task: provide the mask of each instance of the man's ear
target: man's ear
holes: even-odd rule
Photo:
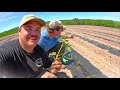
[[[22,29],[18,28],[18,32],[22,31],[20,30]]]

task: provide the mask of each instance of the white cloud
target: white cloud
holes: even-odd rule
[[[10,17],[4,20],[14,19],[12,18],[17,18],[17,16],[14,16]]]
[[[0,17],[2,17],[2,18],[10,15],[16,12],[0,12]]]
[[[12,17],[1,19],[0,18],[0,22],[6,21],[14,18],[17,18],[17,16],[12,16]]]

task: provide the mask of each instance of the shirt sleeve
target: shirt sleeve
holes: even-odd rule
[[[42,36],[41,36],[39,41],[38,42],[39,47],[40,45],[45,51],[45,45],[46,47],[44,40],[45,38]]]

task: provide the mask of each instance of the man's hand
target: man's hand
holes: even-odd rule
[[[72,34],[68,36],[68,38],[73,39],[74,37],[74,35]]]
[[[66,34],[65,35],[61,35],[63,39],[73,39],[74,38],[74,34],[69,34],[71,35]]]
[[[59,72],[62,66],[62,63],[59,58],[53,62],[49,70],[50,73],[54,74],[58,72],[58,70]]]

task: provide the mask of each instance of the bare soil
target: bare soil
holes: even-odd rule
[[[82,65],[88,74],[89,76],[91,73],[96,75],[97,78],[116,78],[120,77],[120,29],[97,26],[77,25],[70,25],[72,26],[67,26],[67,28],[65,32],[66,33],[70,34],[74,34],[74,39],[69,40],[69,42],[72,46],[73,49],[81,56],[85,58],[84,59],[83,61],[82,58],[76,58],[78,59],[83,63]],[[87,63],[88,62],[90,63]]]
[[[97,78],[120,78],[120,29],[106,27],[98,26],[79,25],[68,25],[67,27],[66,25],[66,30],[61,34],[73,34],[74,38],[72,39],[68,39],[68,41],[71,46],[71,47],[77,52],[73,53],[74,63],[70,64],[71,65],[66,65],[67,68],[70,69],[75,79],[76,78],[85,78],[89,76],[94,75],[96,79]],[[14,34],[3,38],[0,38],[0,45],[11,40],[18,38],[18,34]],[[82,64],[78,66],[77,63],[79,60],[81,63]],[[42,30],[44,30],[43,28]]]

